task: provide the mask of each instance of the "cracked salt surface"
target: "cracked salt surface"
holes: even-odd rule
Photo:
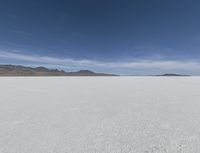
[[[1,77],[0,83],[0,153],[196,153],[200,152],[200,77],[25,77],[13,77],[7,78]]]

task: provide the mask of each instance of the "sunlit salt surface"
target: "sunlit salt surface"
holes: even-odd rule
[[[0,78],[0,153],[196,153],[200,152],[200,77],[23,77],[11,77],[9,78]]]

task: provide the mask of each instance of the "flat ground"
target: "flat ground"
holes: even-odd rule
[[[200,77],[25,77],[10,77],[6,78],[2,77],[0,80],[0,153],[183,153],[200,153]]]

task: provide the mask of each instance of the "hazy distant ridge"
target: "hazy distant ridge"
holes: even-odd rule
[[[156,75],[157,76],[191,76],[189,75],[182,74],[170,73],[164,73],[166,74]]]

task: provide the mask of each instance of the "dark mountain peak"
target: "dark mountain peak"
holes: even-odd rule
[[[50,70],[44,67],[40,66],[41,67],[36,67],[35,70],[38,71],[48,71]]]
[[[51,69],[51,72],[66,72],[62,70],[61,71],[57,69]]]
[[[76,73],[86,73],[91,74],[95,74],[95,73],[89,70],[80,70]]]

